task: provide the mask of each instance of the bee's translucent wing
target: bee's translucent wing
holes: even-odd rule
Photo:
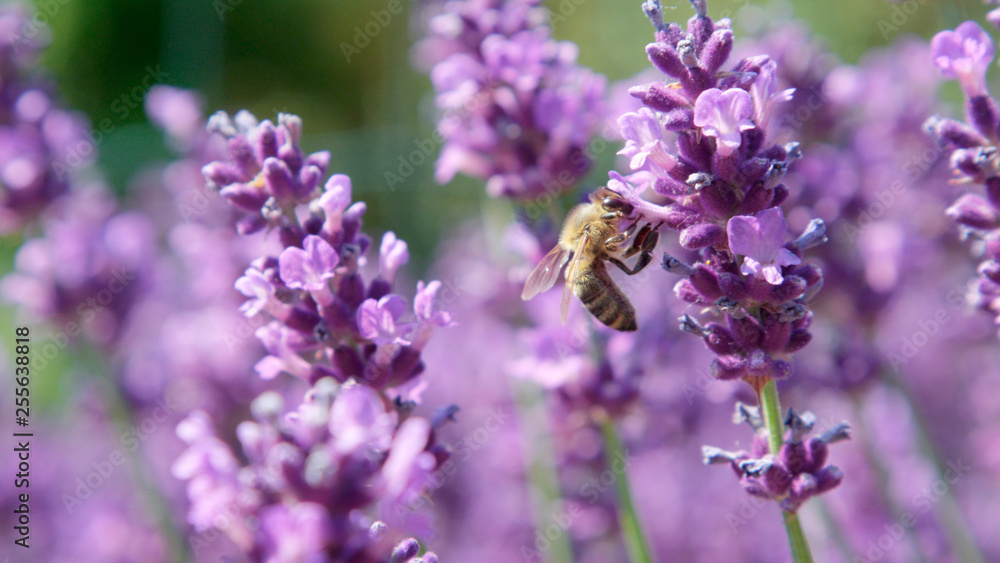
[[[570,258],[570,253],[557,244],[537,265],[526,280],[521,296],[523,300],[529,300],[538,294],[548,290],[555,284],[563,267]]]
[[[573,254],[573,258],[570,262],[566,274],[566,282],[562,296],[560,311],[562,323],[565,324],[576,278],[579,272],[579,267],[582,260],[583,252],[587,245],[588,235],[586,231],[581,236]]]

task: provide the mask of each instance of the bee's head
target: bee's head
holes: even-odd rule
[[[631,216],[634,211],[634,205],[629,202],[616,192],[606,187],[601,187],[594,195],[595,203],[599,203],[606,212],[617,212],[623,217]]]

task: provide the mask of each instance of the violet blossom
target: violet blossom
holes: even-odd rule
[[[266,226],[277,233],[282,250],[256,258],[235,285],[248,299],[241,309],[250,317],[261,313],[272,319],[255,333],[268,353],[255,367],[263,380],[273,380],[284,372],[299,377],[313,386],[304,403],[280,422],[281,396],[269,391],[254,401],[256,423],[243,422],[237,432],[251,466],[240,470],[234,465],[235,455],[222,449],[206,414],[195,412],[177,431],[190,447],[175,465],[175,475],[189,481],[190,520],[202,533],[215,524],[210,518],[219,507],[240,498],[244,524],[226,531],[245,553],[275,562],[354,557],[386,551],[383,528],[428,530],[407,507],[424,490],[431,471],[448,458],[447,448],[434,443],[434,423],[410,414],[423,392],[421,351],[435,328],[452,325],[450,314],[436,310],[434,297],[440,282],[418,283],[411,322],[405,298],[392,292],[397,270],[409,260],[407,244],[388,231],[379,246],[378,275],[366,282],[362,275],[371,239],[360,230],[365,204],[351,201],[351,179],[333,174],[321,189],[318,175],[325,171],[326,152],[305,157],[298,145],[302,122],[295,116],[281,115],[277,128],[242,111],[234,122],[221,112],[212,118],[209,128],[228,137],[229,155],[202,168],[207,180],[229,203],[247,212],[237,227],[247,234]],[[402,542],[391,559],[405,561],[417,555]],[[361,509],[377,506],[381,521],[367,521]],[[283,466],[279,476],[272,468],[275,462]]]
[[[571,189],[589,169],[594,157],[586,150],[604,115],[605,78],[576,64],[577,48],[573,43],[555,41],[541,14],[540,1],[489,0],[480,2],[449,2],[428,22],[432,35],[419,56],[434,61],[430,73],[441,115],[437,128],[443,143],[435,174],[438,183],[448,183],[459,172],[485,180],[490,196],[530,199],[546,194],[555,196]],[[390,187],[403,180],[387,172],[386,179]]]
[[[755,217],[735,216],[729,220],[727,228],[730,250],[733,254],[744,256],[740,269],[742,275],[762,277],[772,285],[779,285],[783,282],[781,267],[800,264],[802,259],[783,247],[788,229],[780,208],[771,208],[760,212]]]
[[[422,489],[432,470],[448,456],[434,441],[434,430],[427,420],[414,416],[400,423],[399,415],[376,391],[353,382],[341,386],[329,378],[317,381],[297,409],[283,414],[283,400],[275,392],[266,392],[252,404],[255,420],[241,423],[236,432],[248,463],[242,466],[231,448],[217,437],[210,418],[204,412],[196,411],[177,427],[178,436],[189,446],[173,466],[174,476],[187,481],[191,506],[188,518],[198,535],[205,533],[225,518],[224,532],[244,553],[273,563],[375,557],[391,548],[383,542],[386,523],[399,526],[401,517],[415,517],[406,510],[396,510]],[[373,521],[361,511],[374,507],[381,519]],[[204,545],[193,542],[195,556]]]
[[[741,89],[730,89],[724,92],[715,87],[701,92],[695,103],[693,125],[700,127],[704,135],[715,138],[718,152],[722,156],[728,156],[741,146],[742,132],[755,128],[755,124],[748,119],[752,112],[753,103],[748,93]]]
[[[96,143],[90,135],[86,119],[82,115],[62,109],[45,83],[34,76],[33,65],[45,43],[38,32],[29,34],[24,31],[35,25],[24,7],[17,4],[5,4],[0,10],[0,235],[17,231],[35,219],[49,205],[59,197],[69,192],[77,170],[84,168],[94,161]]]
[[[934,36],[931,43],[933,61],[946,78],[958,79],[966,95],[970,98],[986,94],[986,71],[994,56],[994,43],[976,22],[968,21],[960,25],[953,31],[942,31]]]

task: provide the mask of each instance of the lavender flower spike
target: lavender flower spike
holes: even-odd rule
[[[298,408],[284,414],[283,400],[275,391],[259,395],[250,408],[256,421],[244,421],[236,430],[246,464],[242,466],[229,446],[217,437],[207,414],[196,411],[178,426],[177,435],[189,446],[172,467],[175,476],[188,481],[188,494],[192,505],[188,518],[197,531],[209,529],[222,519],[230,524],[221,528],[252,559],[276,562],[343,560],[386,561],[391,555],[380,540],[389,527],[399,528],[410,512],[406,505],[426,487],[431,472],[449,456],[434,446],[434,429],[428,420],[413,415],[402,422],[390,403],[375,390],[352,382],[342,386],[328,378],[317,381]],[[419,545],[411,538],[392,551],[392,560],[408,561],[419,552]],[[361,511],[381,512],[379,524],[360,516]]]
[[[789,432],[776,456],[771,454],[758,409],[737,403],[737,419],[747,422],[756,432],[751,452],[727,452],[711,446],[703,446],[703,459],[705,464],[716,464],[729,463],[740,478],[742,486],[749,494],[766,499],[778,501],[785,512],[794,513],[807,499],[836,488],[843,480],[843,472],[836,466],[826,465],[828,454],[828,444],[849,438],[851,428],[845,422],[817,437],[805,438],[811,430],[815,417],[809,412],[799,414],[790,409],[784,427]],[[751,416],[740,416],[741,411]]]
[[[971,192],[962,195],[944,211],[946,215],[960,225],[969,234],[983,241],[983,259],[978,268],[979,277],[973,297],[976,306],[991,313],[1000,321],[1000,241],[1000,170],[997,165],[997,140],[1000,136],[1000,110],[997,101],[987,90],[985,79],[986,67],[993,57],[994,47],[992,40],[975,22],[968,21],[958,26],[955,31],[942,31],[932,39],[932,55],[934,64],[940,68],[946,77],[958,79],[967,97],[966,103],[968,124],[936,116],[929,117],[924,127],[944,149],[951,151],[950,160],[952,171],[960,182],[972,185],[979,184],[984,195]]]
[[[418,285],[414,306],[418,315],[417,323],[402,320],[410,305],[392,289],[398,270],[410,259],[407,244],[390,231],[385,233],[379,246],[378,275],[366,282],[360,271],[373,240],[361,230],[366,203],[352,201],[352,185],[349,177],[336,173],[323,184],[321,180],[330,154],[323,152],[305,156],[298,145],[302,124],[296,116],[281,115],[277,128],[268,121],[259,122],[247,112],[239,112],[234,120],[221,113],[210,120],[210,129],[228,137],[229,158],[209,163],[201,171],[230,204],[246,213],[237,226],[244,234],[268,226],[276,231],[282,248],[278,254],[257,258],[236,283],[236,288],[248,298],[241,310],[248,316],[264,313],[273,319],[255,332],[270,354],[255,365],[263,379],[271,379],[284,372],[313,383],[327,376],[343,383],[353,379],[403,401],[418,401],[422,371],[421,352],[436,327],[450,326],[450,314],[432,310],[437,284]]]
[[[437,95],[436,101],[441,113],[437,126],[443,145],[434,176],[439,183],[448,183],[460,172],[485,181],[490,196],[527,199],[567,192],[585,175],[592,163],[592,156],[586,149],[604,116],[605,78],[577,64],[577,45],[552,39],[539,0],[513,1],[467,1],[447,3],[443,12],[430,19],[431,37],[424,41],[437,49],[419,49],[420,54],[430,55],[423,65],[433,67],[429,73]],[[385,179],[391,188],[403,179],[388,172]]]
[[[720,322],[703,322],[689,314],[681,318],[681,330],[701,339],[716,356],[709,371],[717,379],[746,381],[755,391],[765,416],[755,415],[760,427],[753,454],[730,454],[714,448],[705,451],[706,460],[732,463],[748,492],[780,503],[796,561],[809,561],[808,547],[794,512],[806,499],[836,487],[844,477],[838,469],[825,465],[825,443],[816,439],[804,443],[796,434],[783,445],[776,380],[788,378],[793,372],[792,355],[811,341],[809,300],[822,285],[823,274],[819,266],[803,263],[802,251],[825,241],[823,222],[815,221],[793,242],[786,242],[788,227],[780,207],[791,191],[782,181],[791,162],[801,156],[798,143],[777,144],[769,138],[769,123],[775,104],[788,100],[791,90],[778,91],[778,64],[765,55],[747,57],[725,70],[734,36],[729,20],[711,21],[704,0],[691,0],[698,14],[689,20],[685,31],[678,24],[661,24],[662,12],[655,1],[642,5],[657,30],[646,50],[652,65],[671,79],[628,90],[646,106],[619,119],[632,173],[627,179],[611,171],[607,187],[629,202],[630,220],[677,230],[679,245],[698,252],[698,260],[690,266],[664,255],[663,269],[682,278],[673,288],[681,300],[701,306]],[[658,195],[658,204],[640,197],[649,185]],[[663,129],[674,132],[674,142],[664,142]]]

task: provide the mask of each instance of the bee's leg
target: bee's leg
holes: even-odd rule
[[[624,256],[627,258],[639,252],[639,257],[634,267],[630,268],[620,259],[613,257],[609,257],[608,261],[612,263],[626,273],[630,275],[634,275],[640,272],[652,262],[653,254],[652,252],[658,241],[659,236],[658,229],[662,223],[653,228],[649,223],[643,227],[637,235],[633,243],[626,251]]]
[[[625,251],[622,257],[626,259],[642,251],[645,244],[645,241],[652,230],[652,224],[645,224],[638,232],[635,236],[632,243]]]
[[[641,254],[634,268],[630,268],[623,262],[617,258],[613,257],[608,257],[607,260],[629,275],[635,275],[644,269],[652,260],[652,253],[648,254]]]
[[[610,252],[616,252],[619,244],[620,244],[629,238],[634,233],[638,220],[627,227],[624,232],[619,233],[605,240],[604,243],[605,249]]]
[[[626,259],[640,252],[646,253],[652,251],[658,241],[658,230],[662,225],[662,221],[654,227],[649,222],[641,228],[633,240],[633,242],[625,252],[623,256]]]

